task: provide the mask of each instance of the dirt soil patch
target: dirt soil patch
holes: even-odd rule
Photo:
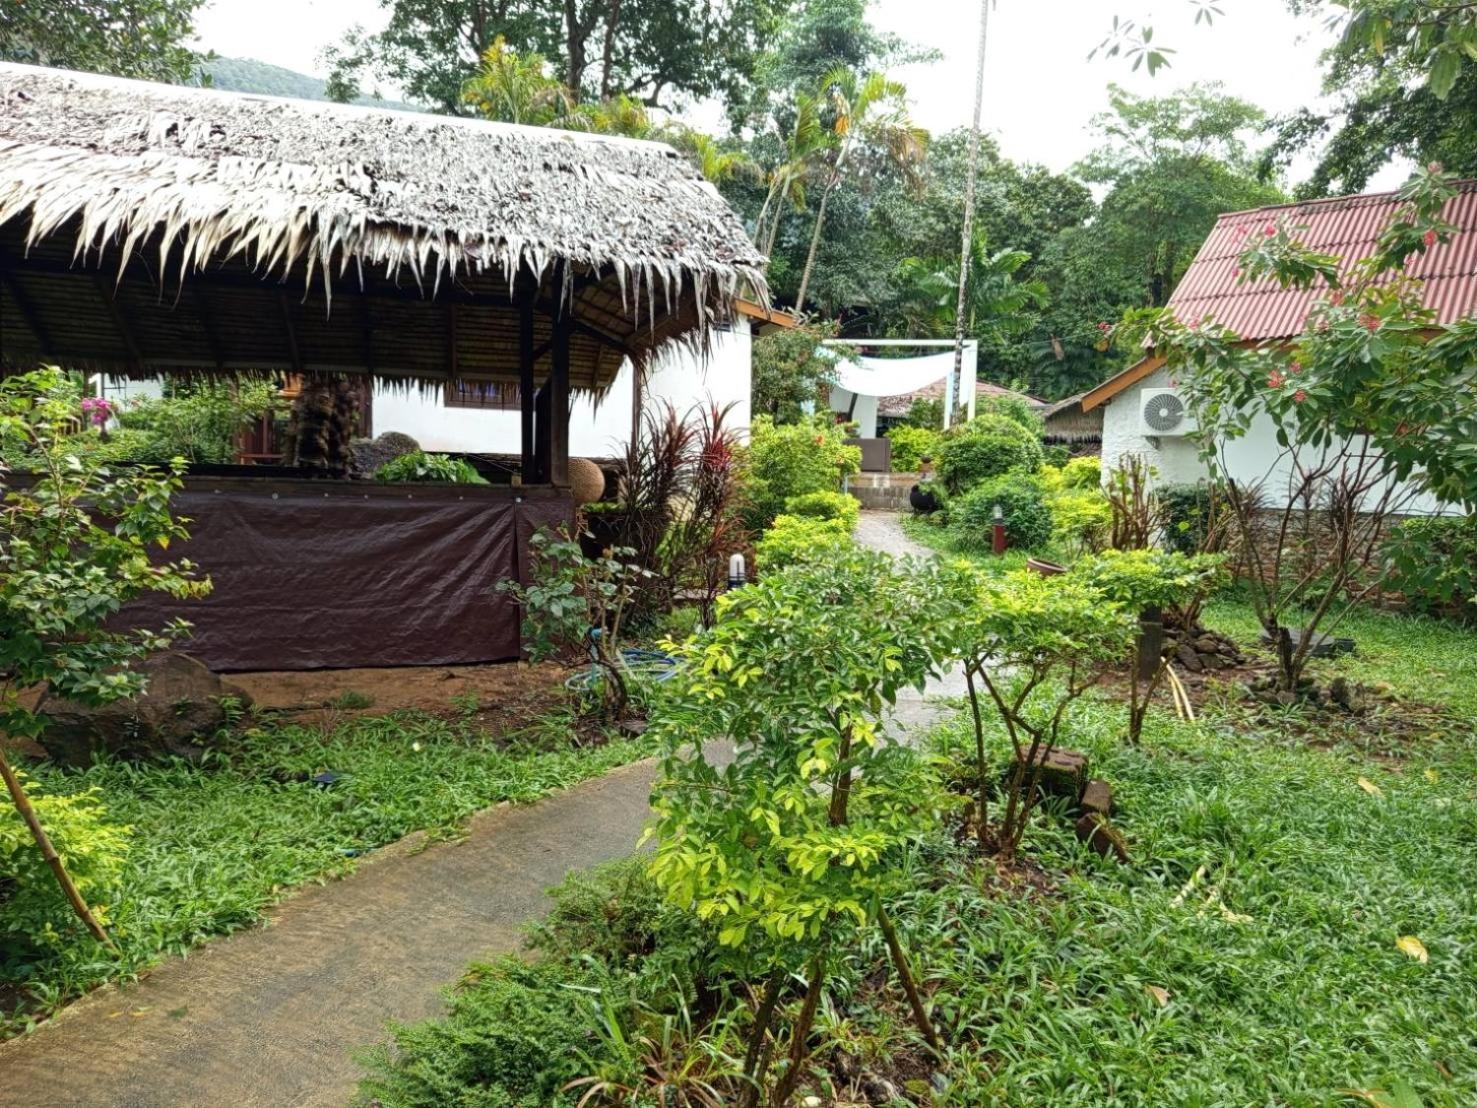
[[[402,667],[312,671],[269,671],[223,675],[225,684],[249,696],[257,710],[282,713],[306,723],[328,722],[350,716],[383,715],[404,709],[467,719],[495,734],[516,731],[545,717],[552,709],[569,704],[570,695],[563,685],[571,671],[556,664],[505,663],[473,666]]]

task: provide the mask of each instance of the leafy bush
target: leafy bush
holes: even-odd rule
[[[483,1108],[538,1108],[575,1102],[559,1095],[566,1085],[587,1072],[594,1037],[591,1033],[590,990],[601,996],[612,984],[602,966],[579,966],[559,959],[531,964],[510,955],[490,965],[474,966],[451,996],[446,1017],[393,1028],[394,1052],[380,1048],[364,1055],[370,1075],[361,1085],[359,1103],[388,1108],[441,1108],[453,1105]]]
[[[488,485],[488,481],[480,476],[472,465],[464,460],[441,454],[432,454],[421,451],[413,451],[399,456],[379,467],[374,474],[376,480],[391,482],[429,482],[459,484]]]
[[[1169,548],[1187,554],[1200,550],[1206,534],[1214,499],[1211,487],[1205,483],[1161,485],[1156,491],[1163,515],[1164,541]]]
[[[941,480],[954,492],[964,491],[985,480],[1016,470],[1033,472],[1042,466],[1044,454],[1038,438],[1003,416],[987,415],[976,418],[956,433],[945,437],[936,454],[937,471]]]
[[[784,514],[777,517],[771,527],[763,533],[756,547],[757,570],[762,575],[768,575],[784,568],[848,549],[854,545],[851,525],[836,519],[824,520]]]
[[[1389,587],[1403,594],[1409,604],[1417,610],[1453,614],[1466,618],[1477,618],[1477,516],[1408,519],[1399,524],[1386,542],[1384,552],[1391,566]]]
[[[38,948],[58,949],[76,937],[80,925],[50,868],[18,811],[9,805],[0,806],[0,946],[13,951]],[[96,788],[69,795],[38,794],[23,772],[15,770],[18,780],[28,789],[36,817],[45,828],[57,852],[64,857],[71,879],[100,924],[107,924],[107,907],[117,894],[131,829],[110,823]]]
[[[193,462],[227,464],[236,461],[238,434],[271,411],[278,402],[278,389],[272,382],[244,380],[170,383],[161,398],[137,398],[117,413],[119,425],[126,431],[135,433],[126,439],[126,453],[121,443],[110,455],[114,460],[165,462],[177,456]]]
[[[1101,457],[1094,455],[1087,455],[1069,459],[1065,464],[1059,467],[1064,487],[1072,489],[1100,491],[1102,484]]]
[[[975,422],[988,416],[998,416],[1010,420],[1038,440],[1044,432],[1044,421],[1038,410],[1022,396],[1007,396],[994,395],[977,398]]]
[[[923,457],[935,457],[943,437],[940,431],[901,423],[889,429],[886,436],[892,444],[891,465],[893,472],[918,472]]]
[[[1011,547],[1028,551],[1039,550],[1050,542],[1053,529],[1053,517],[1040,481],[1028,474],[1007,474],[983,482],[952,503],[950,509],[950,531],[955,542],[967,549],[989,549],[992,540],[994,507],[1000,506],[1004,516],[1007,538]]]
[[[845,445],[846,431],[827,416],[818,416],[807,423],[777,425],[763,416],[754,421],[748,453],[750,488],[749,522],[758,530],[766,527],[783,511],[787,499],[808,493],[839,490],[842,476],[860,472],[860,448]]]
[[[846,523],[848,527],[854,527],[859,519],[860,503],[852,496],[837,492],[814,492],[791,498],[786,501],[784,515],[826,520],[837,520]]]
[[[1061,443],[1043,444],[1044,455],[1046,464],[1059,468],[1065,466],[1072,458],[1071,447]]]
[[[1111,508],[1105,496],[1100,491],[1066,490],[1050,494],[1046,500],[1052,515],[1052,542],[1069,556],[1101,549],[1111,525]]]

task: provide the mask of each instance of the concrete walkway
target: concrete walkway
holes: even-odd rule
[[[416,852],[410,841],[385,849],[347,879],[304,890],[272,913],[271,924],[206,944],[186,958],[169,960],[136,985],[98,990],[29,1036],[0,1045],[0,1104],[7,1108],[187,1108],[343,1105],[352,1096],[360,1073],[351,1052],[384,1039],[386,1022],[419,1020],[438,1012],[440,988],[457,979],[470,961],[519,948],[523,927],[549,907],[544,891],[571,872],[631,853],[645,823],[655,765],[643,761],[528,807],[496,809],[473,820],[466,839]]]
[[[473,819],[465,839],[417,851],[415,837],[379,852],[348,878],[300,892],[271,913],[269,925],[206,944],[187,957],[168,960],[136,985],[104,988],[77,1002],[32,1035],[0,1045],[0,1108],[255,1108],[342,1105],[352,1096],[361,1071],[351,1056],[359,1047],[386,1040],[386,1022],[419,1020],[440,1011],[440,991],[475,960],[519,949],[523,928],[547,910],[546,890],[571,872],[631,853],[646,821],[655,765],[648,760],[526,807],[497,809]],[[894,516],[865,512],[857,533],[861,543],[896,555],[928,552],[907,539]],[[961,693],[963,684],[950,677],[901,702],[893,718],[895,734],[932,722],[937,709],[929,699]]]
[[[965,696],[967,692],[963,670],[959,669],[930,681],[922,692],[911,689],[902,691],[891,715],[891,731],[894,737],[901,737],[908,732],[929,727],[948,711],[940,701]],[[854,535],[859,544],[898,557],[910,556],[925,558],[930,557],[935,553],[909,538],[897,514],[875,511],[862,511]]]

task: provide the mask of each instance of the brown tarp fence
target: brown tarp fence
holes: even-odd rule
[[[500,579],[525,577],[530,535],[540,526],[569,522],[572,502],[553,495],[518,500],[507,490],[436,488],[328,492],[320,482],[276,483],[259,489],[194,487],[193,482],[171,501],[176,514],[190,519],[190,541],[171,548],[168,556],[192,559],[213,582],[212,594],[202,600],[180,601],[155,595],[131,605],[124,614],[129,624],[155,626],[177,616],[194,624],[191,636],[177,647],[217,671],[277,670],[478,663],[517,659],[520,651],[520,610],[510,598],[493,591]]]

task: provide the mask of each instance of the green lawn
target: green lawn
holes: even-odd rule
[[[36,1014],[107,980],[131,975],[167,954],[180,952],[201,941],[250,924],[292,887],[352,870],[358,856],[420,829],[450,835],[471,814],[502,801],[527,802],[644,755],[644,744],[625,741],[575,750],[557,720],[539,733],[496,743],[467,722],[404,713],[352,719],[328,731],[267,720],[217,744],[201,765],[101,762],[82,772],[39,764],[26,767],[38,792],[71,793],[90,788],[100,789],[110,820],[133,828],[121,896],[110,912],[121,955],[114,959],[89,940],[79,940],[35,961],[13,951],[0,956],[0,985],[12,985],[11,1000],[0,1008],[0,1032],[17,1030]],[[328,769],[344,776],[329,788],[318,788],[308,779]]]

